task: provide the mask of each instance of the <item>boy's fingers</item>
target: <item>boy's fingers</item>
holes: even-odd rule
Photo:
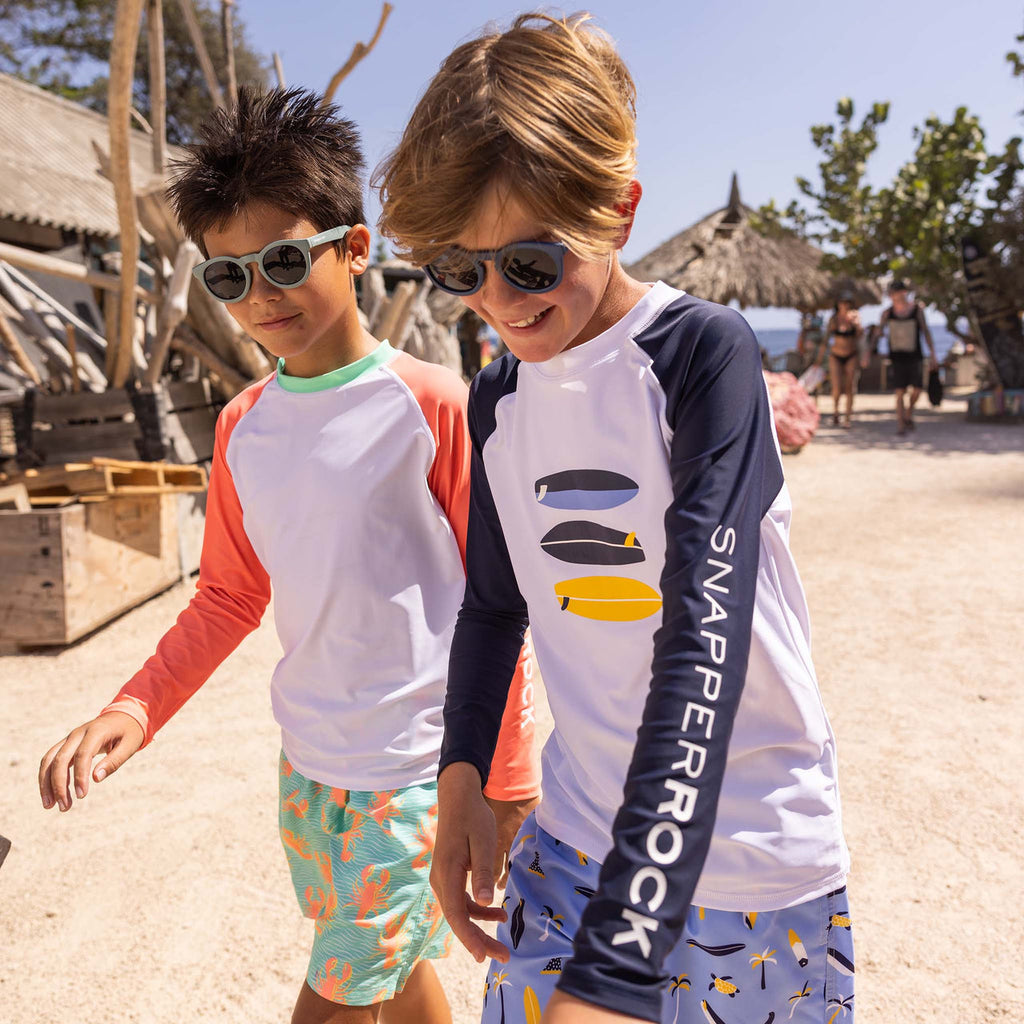
[[[102,748],[106,738],[90,729],[86,732],[75,753],[72,762],[75,794],[81,799],[87,795],[89,786],[89,779],[93,760]]]
[[[492,828],[483,830],[483,834],[477,833],[470,836],[470,851],[472,886],[473,897],[478,904],[489,905],[494,897],[494,866],[496,857],[497,845],[495,830]]]
[[[479,906],[468,893],[464,893],[461,912],[457,916],[459,930],[449,917],[448,922],[456,936],[478,963],[488,958],[492,958],[506,964],[510,956],[508,949],[495,938],[489,935],[472,921],[474,917],[484,920],[501,921],[506,918],[505,912],[499,907]]]
[[[48,809],[53,806],[56,800],[51,778],[51,766],[64,741],[61,741],[50,748],[41,760],[39,769],[38,778],[41,799],[44,808]]]
[[[76,728],[59,747],[56,754],[51,763],[49,773],[51,785],[54,797],[61,811],[68,811],[73,803],[70,791],[69,780],[71,762],[81,740],[82,730]]]

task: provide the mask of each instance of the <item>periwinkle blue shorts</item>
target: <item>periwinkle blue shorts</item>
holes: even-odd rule
[[[662,1024],[834,1024],[838,1021],[854,1024],[854,958],[852,928],[846,890],[842,889],[784,910],[741,913],[691,906],[682,939],[667,959]],[[515,841],[504,903],[509,920],[498,928],[498,938],[512,951],[509,964],[490,963],[481,1020],[486,1024],[536,1024],[572,951],[573,939],[587,900],[597,887],[600,864],[543,831],[530,814]]]

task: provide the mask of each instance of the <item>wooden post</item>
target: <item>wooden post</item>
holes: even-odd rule
[[[42,382],[37,370],[28,357],[5,316],[0,312],[0,340],[11,355],[19,369],[37,386],[41,386]]]
[[[80,392],[81,388],[81,384],[79,376],[79,370],[76,335],[74,324],[67,323],[65,327],[67,339],[67,344],[71,360],[71,384],[73,392]]]
[[[209,53],[206,47],[193,5],[191,0],[179,0],[179,4],[203,74],[209,92],[215,107],[224,108],[225,104],[223,93],[217,80]]]
[[[192,277],[192,269],[199,261],[200,253],[197,247],[189,241],[183,241],[179,247],[175,259],[173,272],[164,302],[160,311],[156,336],[150,355],[149,363],[143,379],[146,385],[155,385],[160,378],[169,348],[175,331],[187,313],[189,288]]]
[[[249,383],[248,379],[223,360],[199,339],[197,335],[186,324],[180,324],[170,340],[170,347],[195,357],[205,366],[219,377],[225,385],[237,393],[244,389]]]
[[[147,26],[149,69],[149,86],[153,134],[152,141],[153,168],[156,173],[162,175],[166,164],[166,78],[162,0],[147,0]]]
[[[279,89],[286,89],[286,81],[284,73],[283,64],[279,53],[275,51],[273,54],[273,61]]]
[[[82,282],[91,286],[115,292],[120,291],[121,281],[118,276],[89,268],[83,265],[0,241],[0,262]],[[154,292],[136,285],[135,293],[138,298],[148,302],[155,302],[157,298]]]
[[[399,283],[395,288],[388,306],[375,326],[374,336],[380,341],[389,340],[395,348],[399,347],[399,331],[403,329],[407,322],[412,303],[416,296],[418,286],[416,282],[411,280]]]
[[[136,266],[139,256],[139,239],[131,171],[130,136],[130,110],[134,68],[143,0],[118,0],[111,51],[110,75],[108,91],[108,108],[111,172],[118,215],[122,259],[121,263],[120,320],[111,384],[115,388],[124,388],[131,367],[135,308]]]
[[[233,35],[233,9],[235,0],[221,0],[222,31],[227,79],[228,102],[234,107],[237,103],[237,87]]]

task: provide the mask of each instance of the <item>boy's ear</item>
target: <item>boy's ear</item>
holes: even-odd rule
[[[360,275],[366,270],[370,263],[370,254],[371,238],[369,230],[365,225],[359,224],[352,227],[348,233],[345,240],[346,248],[349,259],[351,272],[356,275]]]
[[[620,248],[624,247],[629,239],[634,222],[638,204],[642,196],[642,187],[639,181],[634,179],[630,184],[627,201],[616,207],[616,212],[629,218],[628,222],[622,226],[618,246]]]

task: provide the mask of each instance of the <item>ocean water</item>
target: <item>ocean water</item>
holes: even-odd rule
[[[799,333],[797,329],[778,328],[755,329],[755,333],[761,346],[766,349],[770,356],[775,357],[796,348],[796,342]],[[946,356],[956,337],[943,326],[933,324],[929,325],[940,362]],[[928,346],[922,341],[926,355]]]

